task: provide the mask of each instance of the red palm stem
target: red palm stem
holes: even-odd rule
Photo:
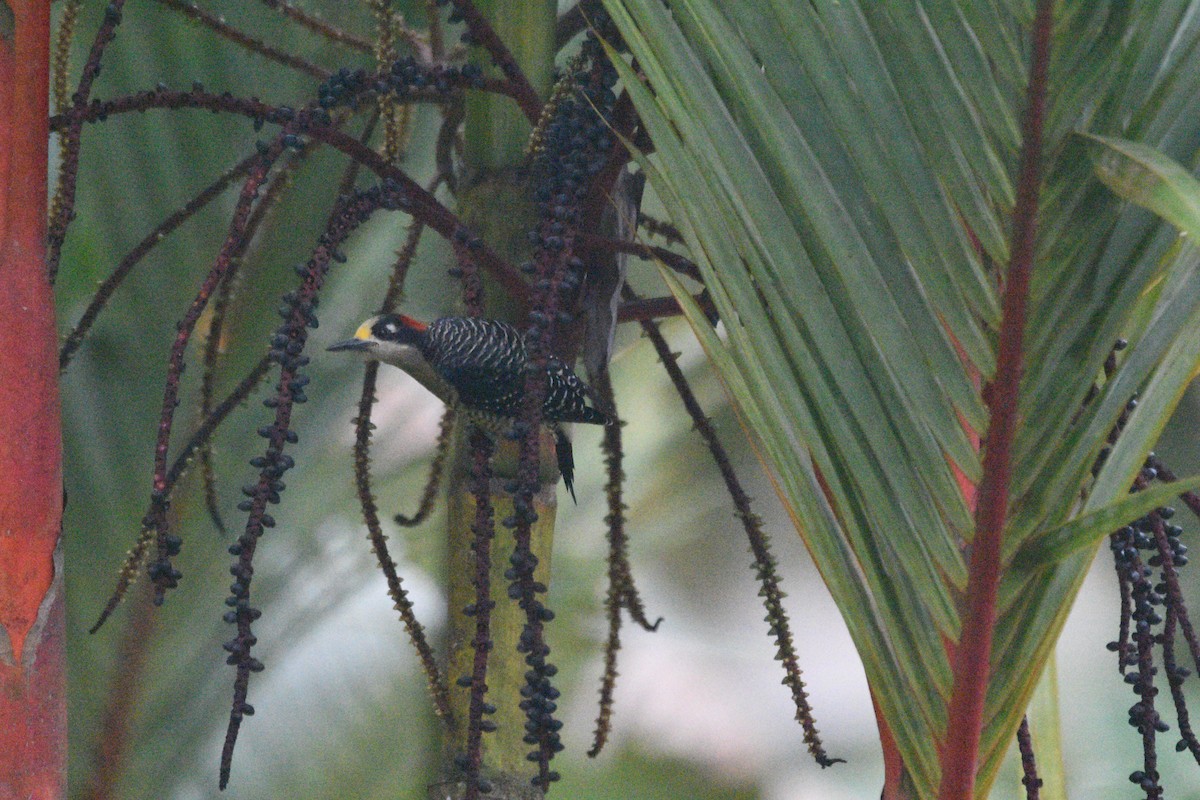
[[[45,263],[48,128],[50,0],[8,0],[11,28],[0,23],[0,314],[0,479],[0,624],[8,642],[0,635],[0,780],[12,797],[52,800],[65,796],[66,724],[64,650],[64,605],[61,566],[54,563],[62,522],[61,428],[57,379],[57,339],[52,296]]]

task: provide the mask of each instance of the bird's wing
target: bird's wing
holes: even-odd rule
[[[464,406],[503,416],[519,415],[525,377],[524,368],[527,356],[522,336],[513,326],[498,321],[469,318],[449,318],[437,321],[429,327],[429,352],[427,356],[434,369],[448,382],[457,388],[459,400]]]
[[[547,367],[547,388],[546,397],[543,403],[543,413],[546,418],[558,422],[575,422],[599,424],[606,424],[610,421],[607,415],[596,409],[587,405],[588,389],[584,383],[568,366],[556,360],[551,360]]]

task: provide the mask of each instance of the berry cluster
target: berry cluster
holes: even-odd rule
[[[461,67],[441,65],[423,65],[410,56],[394,61],[389,68],[379,73],[370,73],[363,69],[342,68],[317,88],[317,105],[322,109],[328,111],[341,106],[355,108],[365,100],[372,100],[381,95],[392,95],[402,97],[417,95],[448,95],[465,88],[482,88],[485,84],[482,71],[476,64],[466,64]]]
[[[284,319],[271,338],[270,360],[279,365],[280,375],[273,394],[262,401],[275,415],[273,422],[258,429],[258,434],[268,441],[263,454],[249,461],[259,472],[258,481],[242,487],[246,498],[237,507],[248,515],[244,531],[228,549],[235,559],[230,571],[234,578],[226,604],[230,609],[223,618],[238,628],[234,637],[224,644],[228,663],[236,667],[235,690],[221,766],[221,788],[227,784],[234,745],[242,718],[253,713],[253,707],[246,700],[250,673],[261,671],[264,665],[249,654],[257,640],[250,627],[262,612],[250,605],[250,586],[254,571],[253,558],[259,537],[277,523],[266,507],[280,503],[280,493],[286,488],[281,478],[295,463],[284,450],[299,440],[290,424],[293,407],[307,401],[305,389],[309,379],[301,372],[310,360],[303,353],[310,328],[316,328],[318,297],[331,263],[346,260],[338,248],[353,231],[387,202],[384,188],[374,187],[341,200],[326,231],[320,237],[310,261],[295,268],[302,281],[297,290],[285,294],[277,313]]]
[[[1176,749],[1188,749],[1196,740],[1189,727],[1180,685],[1189,672],[1175,663],[1173,649],[1177,623],[1184,619],[1186,636],[1186,614],[1179,592],[1177,568],[1187,565],[1187,547],[1181,542],[1182,528],[1171,522],[1175,514],[1175,508],[1162,507],[1111,534],[1110,542],[1121,593],[1121,622],[1118,640],[1109,643],[1108,648],[1118,654],[1119,668],[1138,699],[1129,709],[1129,723],[1143,738],[1144,767],[1133,772],[1129,777],[1151,800],[1162,797],[1155,745],[1156,735],[1169,731],[1171,727],[1154,704],[1159,690],[1154,681],[1159,671],[1154,659],[1154,645],[1160,646],[1179,720],[1181,738]],[[1160,477],[1157,457],[1152,453],[1138,476],[1135,488],[1143,488]]]
[[[512,529],[517,543],[505,577],[510,580],[509,595],[525,611],[527,620],[518,645],[528,667],[520,706],[527,716],[525,742],[537,747],[526,756],[539,766],[532,783],[544,790],[560,776],[549,768],[549,760],[563,748],[560,737],[561,722],[554,718],[560,693],[550,682],[558,670],[548,659],[550,651],[544,640],[543,627],[554,615],[540,599],[547,587],[533,576],[539,560],[530,549],[530,530],[537,517],[531,500],[538,487],[540,412],[545,389],[545,366],[550,363],[556,325],[572,323],[571,303],[582,280],[584,264],[573,252],[576,228],[594,177],[604,168],[613,143],[609,130],[617,75],[593,34],[583,44],[576,71],[564,77],[575,87],[560,100],[541,132],[541,145],[532,168],[535,201],[540,214],[539,223],[529,236],[535,257],[521,269],[534,277],[534,297],[525,339],[531,353],[525,392],[526,409],[510,434],[522,444],[519,479],[512,484],[515,514],[501,522]]]
[[[486,433],[474,427],[470,439],[473,455],[471,489],[476,501],[476,515],[472,526],[475,573],[472,582],[476,592],[474,601],[462,610],[466,616],[475,618],[476,628],[471,644],[474,654],[471,674],[459,677],[458,685],[471,690],[468,712],[467,740],[465,752],[455,757],[455,765],[465,773],[468,788],[466,798],[489,793],[494,789],[492,783],[481,776],[482,758],[482,735],[497,730],[496,722],[486,717],[496,713],[496,705],[486,701],[486,678],[489,654],[494,644],[491,634],[491,611],[496,606],[491,596],[491,547],[494,536],[494,513],[490,497],[491,470],[489,464],[495,445]]]
[[[245,237],[252,207],[269,170],[281,152],[282,146],[277,139],[259,158],[242,188],[228,233],[219,254],[179,323],[169,358],[161,413],[156,443],[150,507],[143,521],[144,531],[153,531],[157,547],[156,557],[148,564],[148,573],[155,587],[155,604],[161,604],[167,590],[177,587],[181,574],[170,560],[181,551],[181,539],[169,533],[167,515],[171,490],[174,484],[173,471],[168,469],[167,456],[176,410],[180,402],[180,383],[186,365],[184,358],[194,330],[210,299],[232,267],[234,257]],[[134,562],[126,561],[127,568]]]

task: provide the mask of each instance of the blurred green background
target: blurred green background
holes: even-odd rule
[[[760,470],[685,324],[675,319],[664,328],[728,445],[774,540],[810,695],[828,753],[849,762],[823,771],[808,758],[767,632],[742,531],[717,474],[647,343],[632,328],[619,334],[613,374],[624,428],[632,563],[650,615],[666,618],[657,634],[624,629],[612,740],[598,759],[587,759],[601,670],[606,580],[603,478],[598,431],[575,431],[579,506],[561,505],[550,605],[559,615],[547,634],[558,666],[567,749],[555,764],[565,778],[552,794],[582,800],[681,798],[792,800],[878,797],[883,767],[866,686],[844,626]],[[237,189],[228,192],[160,245],[119,291],[63,379],[68,494],[66,550],[70,646],[71,797],[91,797],[105,763],[116,777],[111,798],[213,798],[233,679],[221,649],[230,542],[206,519],[195,474],[172,505],[184,538],[182,586],[153,612],[140,585],[100,633],[88,636],[145,509],[167,354],[174,327],[224,237]],[[242,727],[229,798],[422,798],[434,772],[437,736],[422,677],[365,538],[354,498],[350,450],[361,365],[322,352],[379,305],[392,257],[406,235],[406,217],[382,213],[356,235],[326,289],[313,345],[311,400],[297,414],[296,469],[256,561],[257,651],[267,668],[251,682],[250,699],[259,712]],[[76,221],[70,230],[57,286],[61,330],[70,330],[99,282],[138,240],[226,168],[252,152],[257,137],[249,120],[189,111],[120,115],[84,131]],[[1066,753],[1073,797],[1130,797],[1127,773],[1140,767],[1140,739],[1124,720],[1132,698],[1104,645],[1117,633],[1116,581],[1104,550],[1059,646]],[[315,94],[315,80],[251,55],[155,2],[132,2],[92,95],[101,99],[162,84],[182,89],[198,80],[210,89],[300,106]],[[323,226],[345,161],[321,151],[304,167],[248,254],[217,391],[226,391],[264,351],[276,303]],[[412,513],[423,486],[441,410],[436,400],[397,370],[383,370],[376,413],[375,481],[382,514]],[[389,529],[394,555],[419,616],[436,642],[445,620],[439,527],[435,520],[416,530]],[[326,67],[369,66],[371,59],[320,39],[259,3],[210,3],[228,22]],[[215,445],[222,511],[236,530],[236,504],[267,415],[256,398],[232,417]],[[458,283],[446,277],[447,247],[428,235],[408,280],[404,310],[422,318],[453,312]],[[1200,394],[1191,391],[1159,450],[1179,474],[1195,473]],[[1168,797],[1200,797],[1200,770],[1165,737],[1160,756]],[[428,180],[438,113],[419,109],[404,164],[414,178]],[[310,0],[303,6],[369,39],[375,26],[366,3]],[[104,5],[84,6],[72,62],[76,76]],[[178,430],[194,426],[199,364],[186,377]],[[652,265],[633,261],[631,278],[644,294],[665,294]],[[994,796],[1019,797],[1015,766]],[[416,23],[423,19],[424,2],[393,4]],[[116,720],[129,737],[119,744],[106,734]]]

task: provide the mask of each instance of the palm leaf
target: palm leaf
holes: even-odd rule
[[[995,368],[999,269],[1007,260],[1032,7],[1026,3],[890,3],[681,0],[605,0],[647,82],[623,68],[624,81],[656,147],[640,161],[696,260],[725,327],[713,330],[677,279],[665,273],[850,627],[874,691],[921,797],[936,793],[950,682],[945,642],[956,640],[973,518],[957,479],[978,483],[983,470],[969,432],[982,433],[988,421],[981,391]],[[1195,97],[1200,23],[1189,2],[1125,4],[1116,1],[1064,7],[1056,21],[1038,255],[1031,292],[1005,548],[1006,562],[977,787],[986,795],[1101,536],[1161,501],[1159,494],[1125,499],[1130,483],[1195,369],[1200,348],[1197,255],[1156,215],[1123,201],[1132,200],[1178,224],[1200,197],[1194,181],[1160,155],[1188,158],[1200,140],[1200,121],[1178,119],[1178,108]],[[1095,479],[1091,472],[1107,436],[1135,391],[1142,401]],[[1116,373],[1104,380],[1101,366],[1122,334],[1132,342]],[[1116,186],[1113,169],[1152,171],[1155,201],[1146,195],[1146,180]],[[1110,138],[1076,137],[1079,127]],[[1104,174],[1093,174],[1097,146]],[[1139,144],[1115,142],[1135,133]]]

